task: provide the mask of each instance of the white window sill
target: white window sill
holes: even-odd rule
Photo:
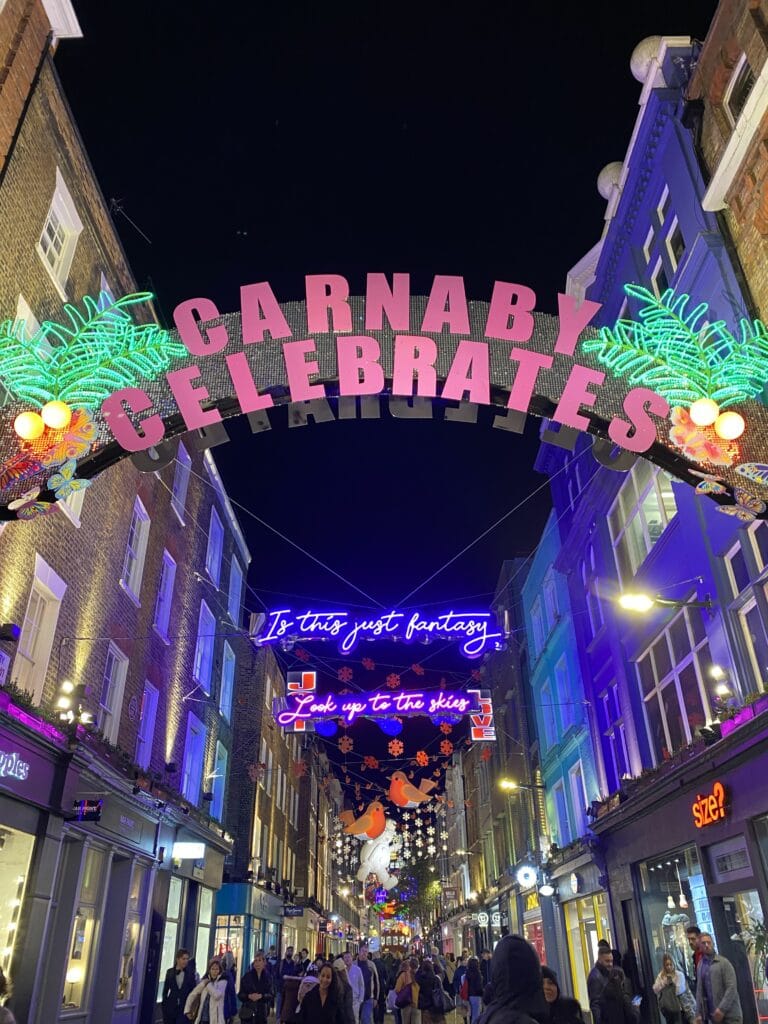
[[[60,510],[70,521],[75,528],[79,529],[81,525],[81,521],[79,517],[73,513],[66,501],[58,501],[57,504]]]
[[[210,697],[210,683],[208,684],[199,679],[193,674],[192,676],[192,680],[203,693],[206,697]]]
[[[68,298],[67,293],[62,283],[57,277],[55,272],[49,263],[42,248],[38,241],[36,248],[39,257],[59,296],[63,302],[67,302]]]
[[[140,608],[141,606],[139,598],[135,595],[125,580],[121,578],[119,581],[119,585],[126,595],[135,606],[135,607]]]
[[[160,631],[155,623],[153,623],[152,628],[154,632],[157,636],[166,646],[170,646],[171,642],[169,638]]]

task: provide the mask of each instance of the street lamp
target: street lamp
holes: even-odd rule
[[[627,611],[643,614],[648,612],[655,606],[678,608],[690,607],[712,610],[714,604],[708,595],[704,600],[676,600],[659,597],[658,595],[652,596],[644,592],[630,592],[621,594],[618,598],[618,603],[621,608]]]
[[[498,784],[501,789],[507,792],[513,792],[519,790],[528,790],[533,789],[546,790],[545,786],[539,783],[532,782],[527,784],[521,784],[507,777],[500,779]]]

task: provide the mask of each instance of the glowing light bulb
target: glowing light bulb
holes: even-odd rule
[[[742,435],[746,425],[742,416],[738,413],[731,411],[727,411],[720,414],[717,418],[714,425],[714,429],[718,436],[725,440],[734,440]]]
[[[690,408],[689,412],[691,419],[695,425],[703,427],[712,425],[717,419],[720,412],[719,407],[715,401],[709,398],[701,398],[693,403]]]
[[[24,440],[28,441],[37,439],[41,437],[45,429],[45,424],[41,416],[35,412],[28,411],[20,414],[14,419],[14,429],[18,436]]]
[[[674,909],[675,907],[675,903],[674,898],[671,893],[668,896],[667,903],[668,909]]]
[[[71,694],[74,690],[74,684],[70,680],[66,680],[62,682],[60,689],[62,693],[67,694]]]
[[[41,411],[41,417],[46,426],[52,429],[59,430],[65,429],[70,423],[72,416],[72,410],[67,404],[61,401],[55,400],[49,402],[44,405]]]

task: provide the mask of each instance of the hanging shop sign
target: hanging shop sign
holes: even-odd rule
[[[726,818],[726,791],[721,781],[716,781],[713,785],[711,792],[703,795],[698,795],[692,806],[693,821],[697,828],[703,828],[716,823]]]
[[[316,693],[317,673],[311,670],[288,672],[285,697],[273,698],[273,713],[276,723],[288,731],[297,732],[314,731],[316,724],[343,719],[349,726],[361,718],[387,718],[406,716],[417,716],[458,718],[469,716],[471,739],[490,741],[495,740],[491,691],[473,689],[462,691],[431,690],[415,691],[383,691],[348,694],[320,694]]]
[[[489,917],[488,913],[484,912],[478,912],[477,917],[477,922],[480,927],[486,927],[489,923]]]
[[[283,907],[283,916],[290,918],[303,917],[304,913],[304,907],[300,906],[292,906],[288,905]]]
[[[615,463],[614,445],[631,456],[641,454],[695,486],[707,474],[708,492],[718,504],[752,512],[768,479],[768,411],[758,399],[768,377],[762,323],[725,326],[700,305],[668,289],[661,297],[634,285],[626,285],[638,318],[596,328],[600,303],[559,293],[556,317],[538,312],[536,292],[521,283],[495,281],[488,301],[468,301],[462,276],[435,275],[428,296],[411,296],[409,274],[369,273],[363,296],[351,296],[348,281],[338,274],[307,275],[303,301],[280,303],[267,281],[242,285],[239,313],[223,315],[206,296],[184,300],[174,310],[175,331],[162,330],[153,319],[148,292],[113,298],[106,292],[65,306],[59,320],[47,320],[29,338],[26,325],[9,320],[0,325],[0,387],[8,398],[0,412],[0,513],[7,518],[32,518],[46,513],[109,465],[130,454],[143,470],[156,470],[175,457],[174,447],[163,444],[179,432],[205,430],[199,448],[227,441],[223,418],[247,414],[253,430],[266,429],[265,416],[276,406],[289,405],[292,422],[335,418],[328,403],[338,403],[340,419],[373,414],[370,403],[385,395],[405,415],[418,402],[466,403],[503,409],[504,428],[521,433],[528,413],[555,421],[565,436],[556,442],[572,448],[577,432],[588,432],[599,440],[592,453],[603,463]],[[740,502],[737,487],[754,502]]]
[[[429,614],[391,610],[378,616],[355,616],[350,611],[326,612],[311,610],[299,612],[282,609],[254,617],[254,624],[259,631],[252,638],[259,645],[279,644],[285,646],[316,640],[335,640],[341,653],[348,654],[364,639],[387,639],[411,642],[438,639],[458,642],[462,653],[469,658],[477,658],[487,651],[501,645],[503,638],[492,613],[472,613],[449,611]]]

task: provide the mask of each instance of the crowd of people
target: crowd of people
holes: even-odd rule
[[[555,971],[541,964],[534,948],[522,937],[507,934],[498,943],[492,953],[484,949],[478,958],[465,949],[458,957],[427,948],[421,955],[404,955],[397,951],[383,956],[361,944],[356,954],[348,951],[332,961],[320,955],[311,960],[305,948],[295,955],[290,946],[281,960],[273,949],[257,952],[251,965],[237,984],[237,970],[231,952],[211,960],[203,977],[198,978],[187,950],[180,948],[163,984],[162,1003],[164,1024],[233,1024],[236,1020],[266,1024],[274,1007],[277,1024],[383,1024],[386,1012],[393,1014],[396,1024],[446,1024],[446,1014],[453,1013],[466,1024],[585,1024],[579,1001],[562,994]],[[715,952],[712,937],[693,926],[687,931],[692,954],[693,976],[688,975],[666,954],[653,988],[664,1024],[741,1024],[742,1016],[733,965]],[[592,1024],[640,1024],[640,996],[633,997],[628,981],[608,943],[601,939],[595,964],[588,977],[587,987]]]

